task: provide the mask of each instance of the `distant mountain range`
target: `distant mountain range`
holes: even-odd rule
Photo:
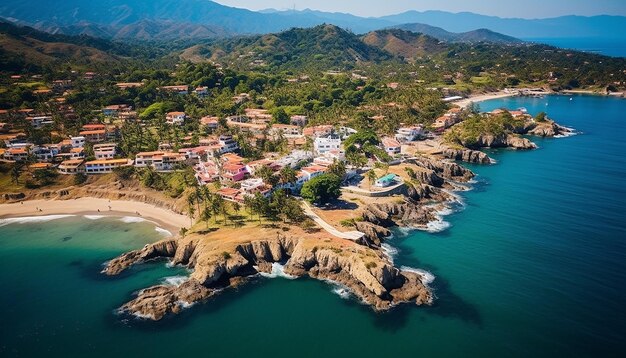
[[[279,11],[271,9],[258,12],[225,6],[208,0],[105,0],[94,1],[74,0],[57,1],[40,0],[3,0],[0,4],[0,17],[19,24],[27,25],[52,33],[75,34],[86,34],[98,37],[120,39],[155,39],[159,40],[217,38],[245,34],[262,34],[282,31],[294,27],[310,27],[325,23],[336,25],[356,33],[364,33],[383,28],[397,27],[425,33],[444,41],[467,42],[483,41],[506,42],[516,42],[516,38],[587,37],[625,37],[626,17],[614,16],[597,16],[591,17],[569,16],[546,19],[525,19],[503,18],[467,13],[452,13],[439,11],[409,12],[376,18],[365,18],[343,13],[331,13],[311,10],[293,11]]]

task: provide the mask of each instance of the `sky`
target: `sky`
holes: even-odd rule
[[[271,8],[282,10],[296,8],[296,10],[311,9],[332,12],[344,12],[362,16],[383,16],[413,10],[423,11],[428,10],[439,10],[453,12],[461,12],[466,11],[480,14],[504,17],[539,18],[555,17],[565,15],[583,15],[588,16],[604,14],[626,16],[626,0],[214,0],[219,3],[230,6],[255,10],[259,10]]]

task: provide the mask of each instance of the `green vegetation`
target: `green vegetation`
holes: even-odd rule
[[[444,138],[448,143],[461,145],[470,148],[474,148],[478,147],[480,137],[487,135],[495,137],[499,137],[509,133],[515,126],[514,120],[509,113],[504,113],[496,116],[490,115],[472,115],[461,123],[446,131]]]
[[[311,203],[315,203],[319,205],[323,205],[338,198],[341,194],[340,187],[341,183],[341,179],[335,175],[331,174],[323,174],[310,180],[304,184],[301,190],[301,195],[303,198]]]

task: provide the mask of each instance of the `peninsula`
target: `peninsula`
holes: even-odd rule
[[[373,32],[362,37],[331,25],[289,30],[278,34],[225,40],[172,50],[171,46],[120,48],[117,43],[46,34],[5,24],[6,39],[28,55],[7,57],[12,70],[2,74],[0,100],[0,219],[53,214],[139,216],[169,230],[173,236],[112,258],[104,266],[102,275],[115,276],[132,266],[161,260],[190,269],[189,279],[176,285],[158,285],[140,290],[118,309],[121,313],[157,320],[197,303],[263,275],[307,276],[344,286],[360,301],[381,312],[403,303],[427,305],[434,301],[427,272],[396,267],[383,245],[396,227],[435,231],[456,199],[455,191],[466,189],[474,174],[458,162],[489,165],[493,162],[481,148],[536,149],[531,136],[550,137],[567,136],[573,131],[552,121],[546,113],[529,113],[523,108],[504,108],[485,113],[472,103],[496,96],[578,89],[616,92],[624,87],[624,60],[583,53],[564,53],[541,45],[447,44],[429,37],[400,30]],[[57,59],[54,52],[41,50],[63,40],[73,52]],[[600,64],[606,70],[594,77],[590,76]],[[554,67],[564,62],[570,64],[559,73]],[[128,59],[128,51],[136,51],[138,58]],[[46,67],[26,65],[45,61]]]

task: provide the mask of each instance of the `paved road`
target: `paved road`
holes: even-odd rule
[[[310,206],[307,202],[303,201],[305,214],[314,221],[325,230],[334,236],[341,238],[355,241],[361,238],[365,234],[358,231],[342,232],[338,230],[333,226],[329,224],[321,218],[316,214],[315,214]]]

